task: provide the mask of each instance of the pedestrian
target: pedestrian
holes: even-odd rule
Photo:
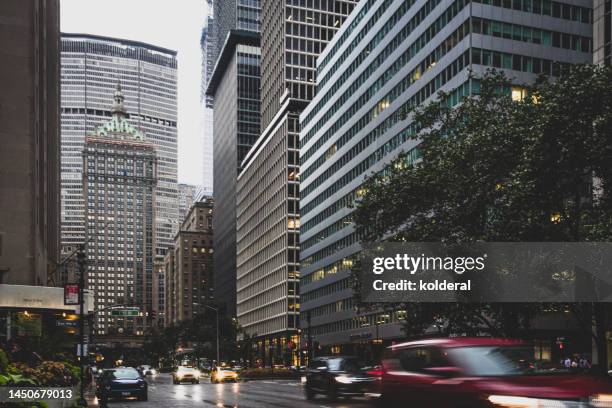
[[[564,364],[563,364],[566,369],[570,369],[572,364],[572,362],[569,356],[564,360]]]

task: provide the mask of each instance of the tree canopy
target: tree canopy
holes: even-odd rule
[[[527,241],[609,241],[612,237],[612,70],[608,67],[585,65],[575,67],[554,80],[542,76],[534,84],[517,87],[502,73],[493,70],[479,78],[472,78],[479,86],[479,92],[465,97],[458,106],[450,107],[447,94],[441,92],[435,101],[414,111],[413,118],[419,129],[419,159],[410,163],[408,152],[402,153],[380,173],[371,175],[363,184],[365,193],[357,204],[353,216],[357,232],[363,242],[394,241],[465,243],[480,241],[496,242]],[[407,311],[404,330],[409,335],[422,334],[426,328],[438,327],[442,333],[467,333],[486,330],[493,334],[516,335],[544,305],[470,304],[419,304],[397,305]],[[594,305],[545,305],[546,308],[570,308],[578,314],[588,312],[593,316],[599,315]],[[583,325],[589,330],[591,321],[587,318]]]

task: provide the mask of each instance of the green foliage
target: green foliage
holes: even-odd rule
[[[8,368],[9,364],[9,361],[5,351],[4,350],[0,348],[0,374],[4,374],[7,373]]]
[[[365,192],[353,214],[357,232],[365,242],[381,241],[443,242],[450,245],[480,241],[500,242],[523,241],[608,241],[612,239],[612,68],[587,65],[577,66],[556,81],[541,77],[534,85],[525,87],[527,96],[520,100],[513,100],[510,94],[510,80],[499,72],[491,71],[482,78],[472,78],[480,83],[480,94],[466,97],[458,107],[449,108],[446,94],[440,93],[439,99],[414,111],[414,119],[419,126],[421,161],[408,165],[404,153],[388,166],[385,172],[371,176],[363,183]],[[425,329],[434,326],[443,334],[455,333],[476,334],[483,331],[503,335],[519,335],[542,305],[525,305],[411,304],[395,306],[408,312],[404,329],[408,335],[422,334]],[[354,283],[358,290],[360,269],[358,263],[354,269]]]

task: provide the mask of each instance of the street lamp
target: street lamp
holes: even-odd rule
[[[217,365],[221,364],[220,363],[219,341],[219,312],[218,308],[217,308],[204,304],[205,307],[215,311],[216,315],[216,355]]]

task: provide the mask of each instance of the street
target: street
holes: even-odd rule
[[[262,380],[234,383],[212,384],[203,377],[200,384],[187,384],[173,385],[170,375],[162,374],[152,378],[147,376],[149,387],[148,401],[144,402],[134,401],[115,401],[108,403],[109,407],[133,408],[144,407],[174,408],[214,406],[224,408],[246,408],[285,407],[290,408],[313,407],[369,407],[373,405],[367,399],[355,398],[348,400],[341,399],[335,403],[321,396],[312,401],[306,401],[301,383],[296,381],[278,380]]]

